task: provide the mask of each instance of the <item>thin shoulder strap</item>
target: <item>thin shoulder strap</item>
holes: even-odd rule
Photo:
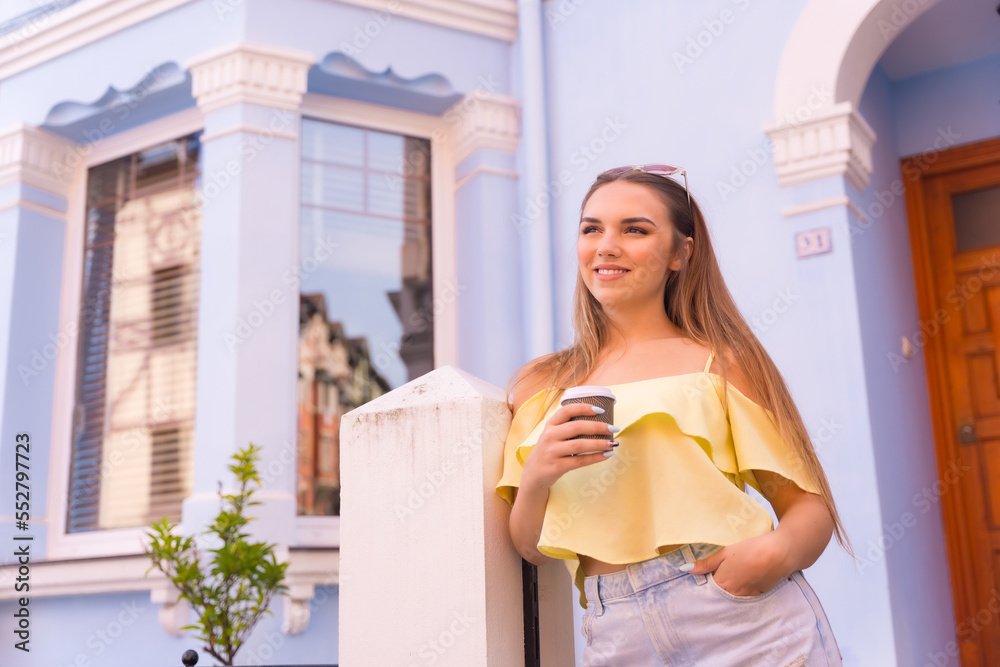
[[[707,374],[714,358],[715,351],[714,348],[710,352],[706,365],[703,372]]]

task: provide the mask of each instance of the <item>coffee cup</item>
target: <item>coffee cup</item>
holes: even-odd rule
[[[604,412],[599,414],[591,414],[571,417],[569,421],[582,420],[603,422],[610,425],[614,423],[614,406],[616,399],[610,389],[604,386],[592,385],[583,385],[569,388],[564,392],[559,404],[563,406],[573,403],[585,403],[603,408]],[[596,434],[576,436],[572,439],[608,439],[609,435]],[[596,450],[592,452],[580,452],[580,454],[587,454],[600,452],[605,450]]]

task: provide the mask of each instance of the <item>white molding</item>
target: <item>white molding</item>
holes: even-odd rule
[[[73,164],[72,184],[68,191],[61,291],[59,331],[67,333],[68,343],[59,349],[55,362],[55,387],[53,391],[52,422],[47,499],[48,514],[47,559],[114,557],[141,554],[144,532],[142,528],[106,530],[67,534],[65,530],[72,441],[72,416],[74,401],[78,327],[81,297],[86,206],[86,175],[89,168],[196,131],[204,127],[203,115],[199,109],[192,108],[108,137],[92,144],[77,144],[74,149],[78,158]]]
[[[843,103],[800,123],[771,125],[765,128],[774,144],[774,158],[780,185],[784,187],[831,176],[842,175],[861,193],[866,187],[872,171],[872,148],[875,138],[875,133],[848,101]]]
[[[79,145],[78,150],[83,156],[83,177],[90,167],[105,163],[144,149],[182,137],[204,128],[204,115],[197,107],[187,109],[171,115],[110,136],[93,143]]]
[[[150,571],[151,561],[145,554],[101,558],[62,560],[32,560],[30,598],[37,598],[133,592],[149,592],[151,603],[165,605],[158,611],[161,624],[170,635],[179,636],[185,634],[180,628],[188,622],[189,608],[185,601],[179,600],[176,589],[158,569]],[[286,633],[297,634],[305,630],[309,620],[310,600],[314,598],[316,586],[334,586],[340,583],[339,567],[340,557],[338,549],[292,549],[283,554],[277,554],[280,560],[286,559],[289,564],[284,581],[289,590],[284,603],[286,607],[285,619]],[[0,566],[0,581],[11,582],[17,577],[18,563]],[[14,589],[13,585],[0,586],[0,601],[15,599],[24,595]]]
[[[310,549],[292,551],[284,582],[289,587],[283,602],[284,608],[282,632],[290,635],[299,634],[305,631],[309,623],[311,612],[311,601],[315,596],[315,586],[331,586],[340,584],[340,549]]]
[[[782,209],[783,216],[787,218],[810,213],[831,208],[844,207],[859,220],[865,222],[865,217],[863,214],[845,194],[840,196],[832,197],[816,200],[802,204],[789,206]]]
[[[454,145],[446,118],[437,116],[311,93],[305,93],[299,113],[304,117],[330,121],[375,130],[431,139],[432,218],[433,232],[432,236],[433,278],[435,289],[450,288],[459,289],[456,264],[455,173]],[[457,366],[458,332],[457,316],[454,308],[445,308],[435,315],[434,355],[435,367]]]
[[[67,196],[70,185],[72,168],[67,158],[75,150],[76,144],[62,137],[33,126],[25,124],[19,124],[0,134],[0,187],[18,183],[25,183],[63,197]]]
[[[85,0],[62,10],[42,17],[25,28],[0,38],[0,80],[4,79],[73,51],[192,1],[188,0]],[[513,0],[389,0],[335,0],[340,3],[385,11],[424,22],[512,42],[516,40],[518,31],[517,6]]]
[[[459,190],[478,176],[484,174],[490,174],[512,179],[516,180],[519,179],[519,173],[513,170],[498,168],[486,165],[477,167],[457,180],[455,184],[455,191]]]
[[[269,127],[242,124],[240,125],[232,126],[220,131],[203,134],[201,138],[202,143],[206,143],[221,138],[238,133],[261,135],[273,138],[279,138],[294,141],[298,140],[298,134],[294,132],[283,132],[271,130]]]
[[[388,0],[336,0],[341,3],[374,9],[429,23],[443,26],[457,30],[486,36],[511,42],[517,40],[518,30],[518,15],[517,2],[513,0]]]
[[[895,37],[922,14],[941,0],[923,0],[903,4],[896,0],[809,0],[788,37],[778,68],[774,96],[774,117],[765,129],[775,142],[776,166],[780,184],[784,187],[831,176],[843,175],[859,192],[865,189],[871,173],[871,147],[875,134],[856,111],[865,86],[878,60]],[[784,161],[778,160],[779,137],[783,141]]]
[[[315,516],[297,515],[295,519],[295,529],[294,546],[299,547],[315,547],[340,548],[340,516]]]
[[[237,103],[246,103],[297,111],[307,87],[307,72],[316,59],[311,52],[244,42],[237,42],[208,52],[189,60],[186,64],[192,75],[192,94],[205,113]]]
[[[520,136],[520,118],[521,106],[519,100],[506,96],[476,91],[465,96],[446,111],[443,117],[450,126],[450,137],[455,147],[454,152],[455,163],[458,164],[477,151],[487,149],[513,154],[517,152]]]
[[[8,34],[0,38],[0,81],[51,60],[192,1],[188,0],[86,0],[49,15],[45,15],[26,27]]]
[[[21,209],[33,211],[60,221],[64,220],[67,212],[44,205],[37,202],[21,198],[16,198],[0,204],[0,213],[12,209]]]

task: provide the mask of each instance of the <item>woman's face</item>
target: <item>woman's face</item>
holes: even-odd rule
[[[577,246],[578,260],[583,281],[594,296],[602,305],[612,307],[656,301],[661,305],[668,273],[680,267],[680,257],[671,261],[674,231],[666,206],[653,190],[643,185],[624,181],[614,181],[600,187],[591,195],[582,213]]]

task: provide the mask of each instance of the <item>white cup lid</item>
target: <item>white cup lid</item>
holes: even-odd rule
[[[571,387],[566,390],[561,399],[561,403],[569,399],[578,399],[583,397],[596,396],[600,396],[609,398],[615,401],[616,397],[608,387],[595,385],[580,385],[582,386]]]

